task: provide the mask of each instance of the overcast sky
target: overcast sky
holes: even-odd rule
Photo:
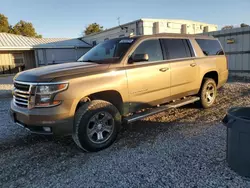
[[[27,21],[32,22],[38,34],[42,34],[45,37],[79,37],[81,33],[88,24],[96,22],[104,26],[104,28],[109,28],[118,25],[117,17],[120,17],[121,24],[141,18],[180,19],[185,19],[210,23],[219,25],[220,28],[224,25],[238,25],[243,22],[249,24],[250,24],[250,0],[240,0],[236,1],[230,0],[121,0],[50,0],[0,0],[0,12],[9,18],[9,22],[13,25],[21,19]]]

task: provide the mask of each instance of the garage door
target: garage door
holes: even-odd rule
[[[76,61],[77,59],[77,55],[75,49],[46,49],[46,52],[47,64],[53,64],[69,62]]]
[[[44,50],[42,49],[40,49],[35,52],[37,52],[36,55],[37,53],[37,58],[38,62],[37,62],[39,66],[42,66],[46,64],[45,60],[44,59]]]

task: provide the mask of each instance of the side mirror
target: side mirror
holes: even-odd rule
[[[149,58],[148,54],[136,54],[130,57],[132,58],[129,59],[129,63],[137,62],[148,61],[149,59]]]

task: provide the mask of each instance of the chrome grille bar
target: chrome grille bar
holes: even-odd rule
[[[16,94],[14,90],[14,96],[17,97],[27,98],[28,100],[29,96],[30,95],[25,95],[17,93]]]
[[[32,85],[28,83],[22,83],[16,82],[14,81],[13,97],[13,101],[15,105],[25,108],[29,108],[29,102],[31,95],[31,91]]]
[[[14,99],[20,101],[22,101],[28,103],[28,99],[18,98],[15,96],[14,95]]]
[[[15,99],[14,98],[14,102],[18,105],[28,106],[28,103],[26,102],[20,102]]]
[[[16,89],[13,90],[17,93],[28,94],[29,94],[29,91],[24,91]]]

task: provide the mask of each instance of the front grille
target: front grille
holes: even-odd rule
[[[27,83],[27,84],[15,82],[14,83],[13,96],[14,102],[16,105],[21,107],[28,108],[29,104],[29,100],[31,95],[31,85]]]

